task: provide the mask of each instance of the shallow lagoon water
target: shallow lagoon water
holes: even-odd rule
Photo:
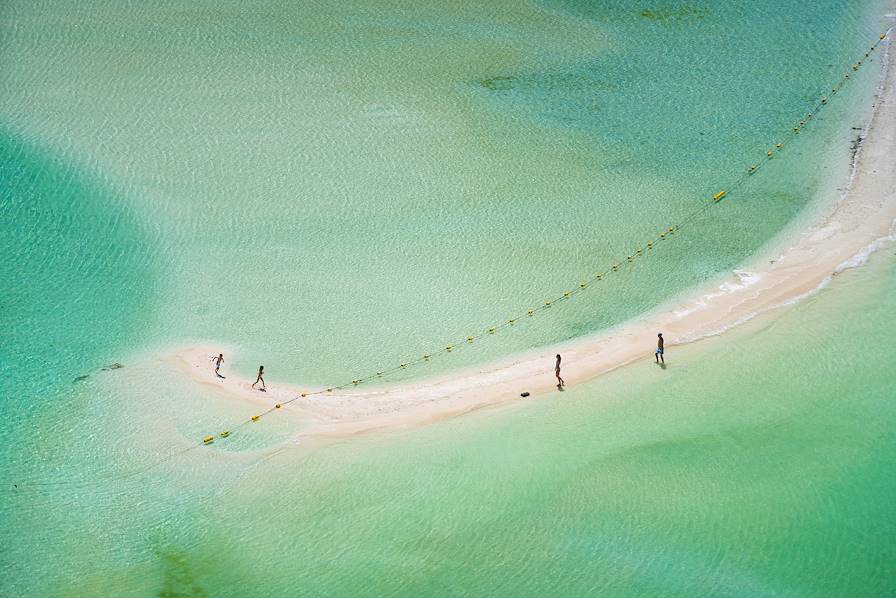
[[[728,335],[670,351],[666,370],[649,359],[566,391],[416,429],[348,439],[311,450],[300,441],[274,453],[235,455],[229,460],[198,452],[139,479],[18,494],[4,509],[17,513],[16,523],[37,533],[14,543],[6,527],[7,578],[20,593],[243,595],[247,593],[316,595],[458,593],[549,595],[585,594],[884,595],[892,591],[893,479],[894,380],[891,355],[867,348],[885,346],[892,335],[896,276],[892,251],[885,252],[864,269],[847,272],[795,310],[770,313]]]
[[[357,6],[302,5],[120,6],[98,2],[73,5],[14,3],[5,10],[2,118],[11,144],[34,148],[93,183],[112,209],[132,213],[149,254],[125,252],[119,270],[147,270],[145,321],[138,346],[215,341],[241,348],[235,367],[245,375],[264,362],[272,378],[317,385],[352,378],[408,360],[518,315],[616,262],[713,195],[764,155],[877,35],[876,6],[770,4],[761,16],[744,8],[709,6],[694,18],[688,5],[668,4],[673,19],[646,18],[639,9],[614,4],[587,12],[560,4],[455,9],[370,3]],[[454,368],[601,330],[730,269],[780,231],[844,163],[852,125],[859,125],[875,75],[864,70],[799,143],[784,153],[734,201],[697,223],[698,234],[685,235],[593,298],[575,302],[432,366],[427,373]],[[121,321],[114,283],[98,296],[111,321]],[[12,256],[32,251],[26,244],[11,248]],[[8,222],[14,235],[18,212]]]
[[[129,470],[217,423],[242,419],[244,411],[167,374],[151,355],[181,343],[219,341],[240,350],[227,364],[244,375],[264,361],[273,381],[328,383],[383,368],[515,315],[616,260],[743,173],[877,35],[878,5],[772,3],[755,8],[669,3],[644,16],[642,5],[552,3],[449,9],[439,5],[138,4],[8,3],[2,14],[2,187],[3,291],[3,480],[37,486],[4,502],[2,578],[13,594],[292,591],[312,593],[488,591],[802,592],[857,584],[848,567],[867,572],[858,588],[883,593],[886,567],[868,554],[885,545],[869,523],[887,519],[879,468],[893,447],[864,455],[881,436],[873,425],[829,449],[830,471],[816,471],[818,439],[841,425],[775,363],[817,340],[808,323],[753,364],[739,388],[713,355],[665,371],[683,403],[672,410],[637,378],[660,373],[619,374],[531,406],[502,410],[403,434],[353,441],[304,455],[302,445],[261,461],[253,450],[292,438],[297,431],[276,423],[237,443],[228,459],[210,451],[136,478],[77,482]],[[788,226],[844,170],[853,126],[860,124],[877,71],[864,70],[811,128],[731,202],[608,286],[409,375],[416,376],[457,368],[604,329],[732,268]],[[807,378],[822,387],[862,388],[871,398],[849,416],[861,423],[891,383],[871,359],[867,371],[817,370]],[[847,559],[826,542],[805,565],[770,557],[817,541],[820,529],[859,548]],[[846,342],[881,343],[884,332],[838,316]],[[767,402],[787,394],[808,414],[804,425]],[[869,459],[866,483],[849,485],[848,455]],[[857,540],[838,522],[847,503],[863,531]],[[708,417],[705,403],[738,405]],[[743,388],[752,384],[762,401],[745,403]],[[754,507],[766,499],[783,509],[774,515]],[[845,489],[831,495],[825,475]],[[796,365],[811,374],[816,360]],[[800,499],[815,508],[801,516]]]

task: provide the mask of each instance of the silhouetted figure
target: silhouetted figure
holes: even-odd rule
[[[566,384],[560,375],[561,361],[561,355],[557,353],[556,358],[555,373],[558,383],[558,387],[562,387]]]
[[[253,390],[256,384],[260,381],[263,387],[259,390],[267,391],[266,390],[265,382],[263,378],[264,370],[264,365],[260,365],[256,381],[252,385]]]

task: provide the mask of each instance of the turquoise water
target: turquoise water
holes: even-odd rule
[[[221,461],[199,453],[138,482],[67,490],[67,500],[33,493],[16,496],[17,524],[38,532],[34,540],[5,543],[12,589],[21,593],[209,595],[284,594],[445,594],[564,595],[600,592],[618,595],[887,595],[893,591],[894,482],[891,465],[896,454],[893,358],[881,350],[896,331],[891,314],[896,305],[896,262],[890,250],[864,270],[850,272],[796,310],[767,315],[744,330],[670,352],[666,371],[646,361],[559,394],[410,431],[357,438],[307,452],[300,444],[270,456]],[[201,479],[189,476],[192,467],[203,471]],[[57,503],[65,509],[37,509]]]
[[[756,4],[493,3],[484,7],[448,7],[438,3],[218,3],[10,2],[0,11],[0,273],[5,282],[0,297],[3,487],[19,482],[2,506],[2,585],[16,594],[176,591],[318,593],[461,591],[512,592],[813,592],[851,584],[850,568],[871,568],[877,558],[837,557],[831,542],[795,573],[792,558],[772,562],[770,553],[848,534],[839,506],[852,503],[862,551],[877,551],[886,508],[874,502],[886,483],[872,474],[866,486],[824,493],[823,475],[849,477],[846,455],[865,452],[872,430],[832,447],[828,472],[815,470],[816,436],[839,425],[778,363],[792,350],[784,342],[762,355],[747,383],[767,390],[747,404],[730,371],[700,369],[698,357],[669,372],[685,405],[672,410],[641,382],[658,372],[624,373],[545,401],[410,432],[311,450],[300,444],[265,460],[253,451],[292,438],[297,430],[279,421],[235,439],[226,452],[204,451],[135,478],[115,478],[208,431],[245,418],[248,409],[186,382],[156,356],[182,344],[216,342],[240,348],[227,365],[245,376],[263,361],[271,383],[330,384],[382,369],[507,320],[612,263],[687,213],[758,160],[878,36],[882,4],[780,2]],[[606,329],[728,270],[770,241],[844,171],[853,126],[860,124],[878,73],[874,59],[807,130],[739,193],[614,281],[406,376],[446,371]],[[885,367],[828,372],[807,357],[800,365],[819,386],[867,389],[869,402],[851,406],[856,423],[879,407]],[[845,341],[880,343],[886,330],[837,316]],[[782,393],[806,409],[805,429],[770,409]],[[785,476],[769,446],[815,477],[781,488]],[[681,417],[707,405],[732,405],[685,425]],[[807,522],[796,511],[802,493],[817,501]],[[865,575],[862,589],[883,592],[885,575]],[[761,498],[782,505],[780,516],[755,510]],[[818,328],[807,325],[790,347],[810,343]],[[866,463],[878,475],[891,445]],[[742,446],[717,430],[749,431]],[[757,496],[741,496],[759,480],[768,485]],[[732,461],[717,462],[717,452],[735,449]],[[694,512],[707,494],[719,501]],[[743,542],[746,555],[729,556]]]
[[[113,195],[62,161],[5,134],[0,136],[0,175],[3,181],[1,208],[3,255],[9,257],[0,263],[0,276],[4,280],[2,325],[6,338],[0,349],[0,360],[9,367],[11,376],[2,376],[4,394],[18,392],[24,399],[16,407],[25,412],[35,404],[30,399],[75,377],[119,355],[126,346],[125,338],[145,322],[144,312],[152,302],[154,272],[148,262],[150,250],[132,213],[120,206]]]
[[[242,349],[233,366],[246,375],[265,362],[271,379],[327,385],[400,363],[518,315],[612,264],[680,218],[759,159],[877,36],[873,6],[785,3],[750,9],[715,6],[663,20],[641,16],[641,9],[608,4],[588,11],[560,4],[443,10],[436,4],[407,9],[385,3],[356,6],[188,5],[79,3],[75,6],[29,2],[7,6],[1,114],[8,134],[100,182],[106,193],[138,220],[153,275],[141,345],[218,341]],[[869,70],[834,103],[802,142],[791,147],[739,197],[698,224],[700,234],[685,236],[587,300],[575,302],[429,368],[450,369],[592,332],[617,323],[737,264],[782,228],[816,193],[824,167],[841,166],[852,126],[873,75]],[[102,306],[119,322],[113,291]]]

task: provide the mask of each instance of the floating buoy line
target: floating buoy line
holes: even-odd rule
[[[657,249],[659,244],[669,239],[694,219],[713,206],[727,198],[749,178],[755,174],[792,140],[828,104],[830,97],[836,95],[850,78],[848,71],[831,89],[829,93],[820,97],[810,111],[800,119],[790,132],[790,137],[782,139],[767,149],[761,161],[751,165],[736,179],[713,195],[702,205],[679,222],[671,225],[615,262],[610,266],[579,282],[577,286],[545,301],[542,305],[527,310],[498,324],[486,327],[479,332],[450,343],[446,343],[442,348],[389,368],[337,385],[299,394],[292,398],[255,415],[229,430],[205,436],[197,446],[213,444],[217,439],[228,439],[235,429],[253,423],[291,403],[309,397],[322,395],[372,382],[410,367],[428,362],[433,358],[447,353],[514,325],[550,308],[556,304],[570,299],[575,295],[580,294],[618,271],[627,264]],[[852,64],[851,71],[857,71],[890,33],[891,29],[881,35],[864,54],[863,58]]]
[[[757,173],[793,140],[830,102],[850,79],[850,73],[858,71],[877,48],[891,34],[891,27],[877,39],[857,62],[830,88],[830,92],[821,95],[808,112],[780,139],[767,148],[760,160],[746,167],[740,175],[727,185],[721,186],[715,194],[704,199],[702,205],[678,222],[667,227],[604,268],[592,274],[567,290],[502,322],[483,327],[480,331],[464,336],[453,342],[445,343],[438,349],[401,363],[337,385],[301,393],[266,410],[258,413],[228,429],[204,436],[196,443],[172,452],[146,467],[125,474],[101,477],[96,479],[126,478],[141,474],[169,460],[201,447],[232,438],[237,430],[257,422],[289,404],[309,397],[327,395],[336,391],[356,387],[376,381],[395,373],[426,363],[439,356],[449,353],[513,326],[593,288],[636,260],[658,250],[659,246],[678,234],[688,223],[728,198],[749,179]],[[73,481],[26,484],[30,486],[54,486],[80,483]]]

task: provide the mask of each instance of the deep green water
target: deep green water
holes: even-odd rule
[[[294,437],[297,430],[279,422],[234,440],[228,454],[207,450],[127,481],[103,476],[128,471],[206,431],[246,417],[245,409],[187,383],[155,357],[175,345],[216,342],[240,348],[227,365],[245,376],[263,361],[270,382],[335,383],[393,365],[526,311],[629,253],[756,163],[876,38],[884,10],[880,3],[584,3],[552,2],[461,7],[432,3],[226,3],[8,2],[0,10],[0,366],[2,469],[0,584],[11,595],[123,593],[526,593],[884,593],[892,590],[885,470],[893,455],[885,390],[893,386],[885,354],[867,355],[893,334],[884,308],[892,305],[892,266],[852,274],[858,289],[835,288],[776,324],[792,334],[750,333],[743,355],[719,340],[688,349],[670,370],[633,369],[527,406],[311,451],[300,443],[264,460],[252,451]],[[736,267],[839,183],[879,71],[874,58],[811,126],[743,190],[611,283],[407,376],[450,370],[603,330]],[[865,301],[864,320],[847,314],[849,301]]]

